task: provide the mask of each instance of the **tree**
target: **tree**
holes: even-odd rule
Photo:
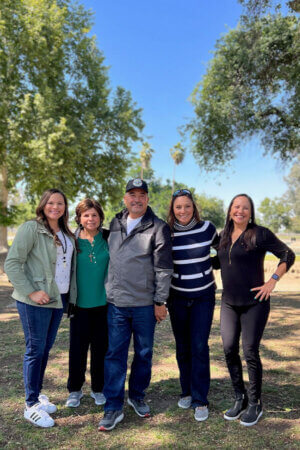
[[[2,225],[6,224],[8,197],[20,181],[24,181],[27,198],[34,202],[47,187],[60,187],[71,200],[78,194],[100,196],[103,203],[109,198],[112,202],[119,198],[131,148],[131,143],[139,139],[142,128],[141,112],[132,100],[130,93],[119,86],[113,96],[110,92],[108,74],[103,55],[97,47],[95,39],[88,36],[91,25],[91,13],[69,0],[2,0],[0,15],[0,199],[2,206]],[[1,226],[0,245],[6,245],[6,228]]]
[[[152,156],[152,155],[154,152],[154,150],[153,150],[148,142],[143,142],[141,151],[140,152],[141,167],[141,171],[140,178],[143,179],[144,170],[149,169]]]
[[[269,227],[272,231],[276,233],[281,229],[288,229],[291,224],[290,213],[290,209],[289,205],[283,203],[281,199],[276,197],[273,199],[269,199],[267,196],[261,203],[258,210],[261,216],[261,222],[263,226]]]
[[[299,0],[290,0],[282,2],[283,1],[263,0],[238,0],[244,6],[245,10],[245,14],[243,17],[244,20],[255,19],[260,16],[266,13],[267,10],[272,8],[276,10],[280,10],[281,6],[285,4],[291,12],[300,12],[300,4]]]
[[[300,232],[300,156],[292,167],[289,174],[285,179],[288,186],[288,190],[287,191],[282,198],[282,203],[290,207],[291,215],[291,229],[296,232]]]
[[[185,149],[179,141],[174,147],[170,149],[170,153],[172,158],[174,162],[173,171],[173,177],[172,192],[174,192],[175,180],[175,171],[176,165],[180,164],[183,160],[185,155]]]
[[[292,15],[284,17],[278,13],[253,20],[244,21],[235,29],[230,31],[217,42],[214,56],[203,79],[193,91],[191,99],[195,113],[195,117],[186,128],[190,132],[194,155],[199,165],[211,170],[222,166],[233,159],[242,141],[253,136],[259,136],[266,151],[284,161],[294,159],[299,153],[300,146],[299,129],[300,103],[300,42],[299,19]]]
[[[196,194],[194,195],[197,206],[198,205],[200,212],[200,217],[204,220],[209,220],[219,229],[223,228],[225,223],[225,219],[224,204],[223,200],[216,198],[218,197],[213,197],[202,194],[201,195]]]

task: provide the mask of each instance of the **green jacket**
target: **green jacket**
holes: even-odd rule
[[[31,220],[20,226],[10,249],[4,265],[4,269],[8,277],[14,288],[12,297],[17,300],[32,305],[36,306],[38,305],[27,296],[34,291],[43,290],[49,295],[51,302],[48,304],[38,306],[56,308],[62,308],[61,296],[55,281],[56,257],[56,246],[53,239],[53,235],[41,224],[34,220]],[[77,294],[76,285],[76,252],[74,239],[70,238],[74,247],[71,266],[69,300],[70,303],[75,303]]]

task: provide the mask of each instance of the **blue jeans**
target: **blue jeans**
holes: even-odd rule
[[[152,357],[154,334],[156,320],[154,314],[154,305],[137,307],[117,307],[109,302],[108,307],[108,330],[109,342],[108,351],[105,358],[105,367],[104,371],[105,383],[103,392],[106,398],[105,411],[116,410],[122,410],[124,399],[124,390],[127,368],[128,351],[131,337],[133,333],[134,350],[134,354],[129,381],[129,397],[135,400],[140,400],[144,398],[146,389],[149,385],[151,377]]]
[[[24,333],[26,349],[23,362],[23,374],[25,389],[25,401],[28,406],[32,406],[38,402],[38,398],[42,387],[44,375],[47,364],[49,353],[54,343],[63,314],[63,308],[58,309],[52,308],[43,308],[43,306],[34,306],[26,304],[22,302],[16,301],[17,307],[20,317]],[[63,305],[66,299],[66,294],[62,294]]]
[[[213,298],[191,300],[172,296],[168,303],[168,307],[173,331],[176,343],[176,356],[180,373],[180,380],[182,391],[182,397],[188,396],[192,396],[192,407],[203,406],[209,405],[207,397],[210,385],[210,373],[209,350],[208,341],[212,322],[215,303],[214,295]]]

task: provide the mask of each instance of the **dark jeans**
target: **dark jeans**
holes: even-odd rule
[[[63,308],[59,309],[51,308],[45,308],[42,306],[34,306],[26,304],[22,302],[16,301],[18,311],[20,316],[25,338],[26,349],[23,362],[23,374],[25,389],[25,398],[27,406],[32,406],[38,402],[38,398],[42,387],[44,375],[48,360],[49,353],[54,343],[63,314]],[[66,302],[66,294],[61,294],[64,306]]]
[[[105,411],[116,410],[122,410],[124,399],[124,388],[126,376],[128,352],[131,336],[133,334],[134,354],[129,381],[129,397],[136,400],[144,399],[146,389],[149,385],[151,377],[152,357],[154,334],[156,320],[154,314],[154,306],[126,307],[117,307],[112,304],[108,304],[108,322],[109,344],[108,351],[105,358],[105,383],[103,392],[106,398]]]
[[[176,343],[176,356],[180,373],[180,380],[182,392],[182,397],[188,396],[192,396],[192,407],[209,405],[207,397],[210,385],[210,374],[209,351],[208,341],[212,322],[215,303],[214,295],[212,298],[190,300],[177,297],[171,297],[168,303],[168,307],[173,331]]]
[[[74,316],[70,320],[70,336],[69,359],[69,374],[67,386],[69,392],[80,391],[85,381],[85,375],[87,363],[88,350],[90,346],[90,363],[91,387],[94,392],[102,392],[104,383],[104,360],[107,349],[108,342],[107,319],[107,305],[91,308],[85,308],[75,307],[74,312]]]
[[[256,403],[261,397],[262,375],[262,366],[259,354],[259,347],[263,332],[267,322],[270,309],[270,301],[256,302],[254,304],[245,306],[236,306],[230,305],[222,301],[221,308],[221,333],[226,361],[231,378],[236,397],[240,398],[246,391],[243,379],[242,366],[239,354],[239,341],[241,333],[242,339],[243,350],[247,365],[249,377],[249,386],[248,395],[251,403]]]

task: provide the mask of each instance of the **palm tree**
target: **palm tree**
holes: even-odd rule
[[[181,164],[185,156],[185,149],[179,141],[174,147],[170,149],[170,153],[172,158],[174,162],[173,172],[173,176],[172,193],[174,192],[175,180],[175,171],[176,165]]]
[[[154,152],[154,150],[153,150],[148,142],[143,142],[142,146],[142,150],[140,151],[141,169],[141,179],[143,179],[143,174],[145,169],[149,169],[150,165],[150,160],[151,162],[152,155]]]

